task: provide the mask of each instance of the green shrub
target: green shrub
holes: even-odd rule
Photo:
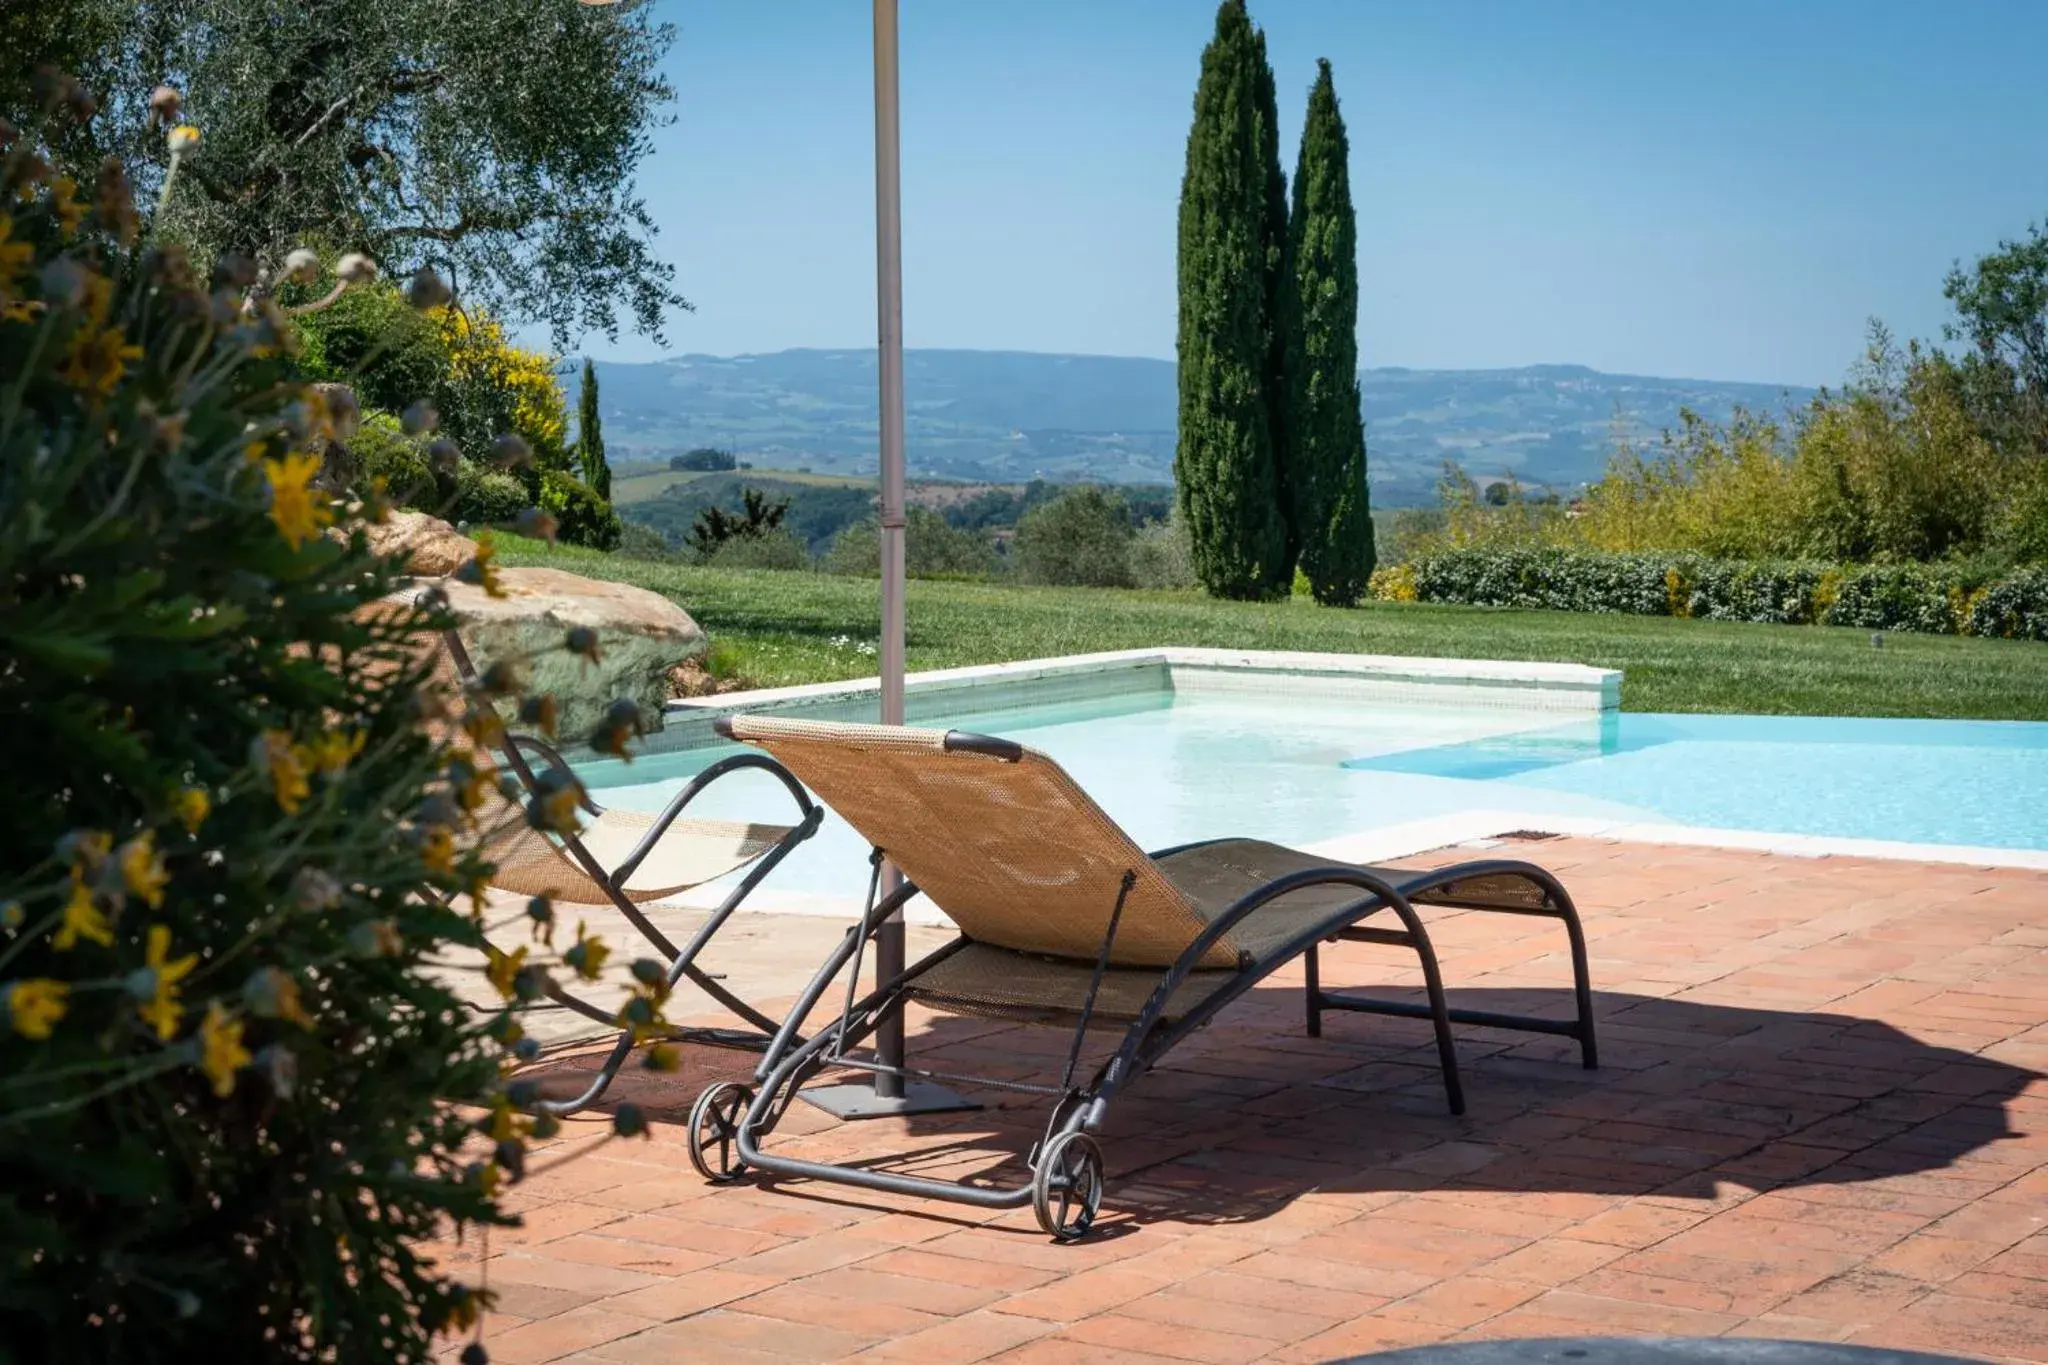
[[[1175,590],[1195,588],[1200,585],[1193,568],[1192,546],[1183,519],[1176,509],[1166,520],[1147,523],[1139,528],[1129,550],[1130,575],[1133,585],[1141,588]]]
[[[785,528],[779,527],[759,535],[734,537],[724,541],[700,562],[708,566],[729,569],[759,569],[798,570],[811,568],[809,555],[803,543]]]
[[[622,522],[620,541],[615,553],[625,557],[647,560],[671,562],[680,558],[661,532],[643,523],[627,520]]]
[[[1023,515],[1012,547],[1023,582],[1061,586],[1129,587],[1132,582],[1130,551],[1133,534],[1123,498],[1096,485],[1079,485]]]
[[[1684,617],[1783,624],[1820,624],[1932,634],[1963,633],[2038,639],[2048,616],[2048,569],[2004,568],[1986,560],[1835,567],[1810,561],[1718,560],[1686,553],[1604,553],[1549,548],[1471,549],[1427,553],[1406,567],[1406,576],[1376,575],[1374,596],[1391,601],[1410,591],[1413,600],[1471,605]]]
[[[547,468],[537,471],[537,488],[533,504],[558,519],[557,537],[563,542],[608,551],[617,548],[622,535],[622,524],[611,506],[580,480],[560,469]]]
[[[372,411],[364,416],[357,431],[347,442],[362,480],[382,478],[385,493],[396,506],[416,508],[439,514],[442,502],[437,484],[419,440],[405,434],[398,419],[385,412]]]
[[[1971,602],[1967,623],[1969,634],[1990,637],[2048,641],[2048,566],[2019,569],[1986,586]]]
[[[0,998],[0,1357],[25,1360],[427,1359],[433,1330],[478,1301],[411,1248],[446,1221],[504,1221],[463,1147],[472,1127],[449,1103],[500,1104],[500,1048],[425,963],[478,937],[473,921],[443,904],[484,870],[423,818],[454,756],[425,729],[417,700],[430,685],[420,648],[446,616],[408,609],[360,614],[399,584],[398,566],[368,552],[356,511],[341,510],[342,542],[321,533],[337,512],[310,482],[321,462],[301,447],[333,433],[327,414],[289,382],[280,356],[290,325],[271,308],[219,330],[193,325],[214,307],[176,247],[119,253],[126,231],[112,212],[75,237],[43,203],[0,225],[0,262],[32,246],[35,262],[0,281],[13,298],[0,323],[0,488],[0,770]]]
[[[911,506],[906,513],[905,544],[906,576],[911,578],[968,580],[991,578],[998,570],[997,554],[988,539],[978,532],[949,524],[940,513],[924,506]],[[877,522],[871,518],[847,527],[837,535],[819,564],[825,572],[842,575],[875,577],[879,575],[879,546]]]
[[[435,671],[446,606],[392,603],[405,565],[373,554],[363,527],[384,510],[322,491],[318,450],[347,434],[349,408],[290,376],[291,322],[224,260],[212,295],[176,245],[133,249],[140,227],[117,171],[102,178],[89,219],[49,186],[27,135],[0,156],[10,206],[0,225],[0,773],[0,1228],[0,1361],[428,1361],[440,1333],[473,1322],[484,1300],[416,1248],[467,1225],[509,1222],[494,1191],[523,1170],[527,1137],[554,1124],[522,1113],[530,1085],[504,1080],[519,1030],[512,1002],[543,986],[548,965],[492,959],[507,1008],[474,1013],[443,979],[451,953],[480,947],[487,843],[508,829],[482,744],[501,724],[489,700],[451,696]],[[518,817],[552,829],[575,817],[552,801]],[[487,547],[464,576],[495,586]],[[161,195],[178,187],[175,150]],[[620,1131],[644,1127],[622,1108]]]
[[[459,462],[455,479],[455,497],[446,518],[462,526],[475,527],[508,523],[533,504],[526,487],[518,478],[465,458]]]

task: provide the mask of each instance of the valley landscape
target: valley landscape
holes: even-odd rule
[[[1600,477],[1619,429],[1644,442],[1676,423],[1682,407],[1720,423],[1739,406],[1766,413],[1805,406],[1815,391],[1795,386],[1617,375],[1571,364],[1498,370],[1365,369],[1360,376],[1374,503],[1385,507],[1428,503],[1444,460],[1456,460],[1480,482],[1510,476],[1525,484],[1568,490]],[[908,350],[906,356],[908,463],[913,478],[1004,484],[1089,480],[1126,485],[1172,481],[1177,393],[1173,362],[1157,359],[1008,352]],[[606,438],[620,472],[665,467],[670,457],[695,447],[727,448],[757,468],[872,477],[877,467],[874,351],[794,349],[759,356],[682,355],[650,363],[598,362]]]

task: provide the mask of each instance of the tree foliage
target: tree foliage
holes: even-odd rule
[[[1302,570],[1318,603],[1354,606],[1363,595],[1374,566],[1374,534],[1368,499],[1365,438],[1357,376],[1357,233],[1348,175],[1349,146],[1328,61],[1319,61],[1319,74],[1311,91],[1294,180],[1286,259],[1285,330],[1290,345],[1286,388],[1291,447],[1283,485]]]
[[[2004,241],[1967,271],[1957,267],[1946,278],[1944,291],[1958,315],[1948,330],[1951,338],[1966,341],[1973,349],[1963,362],[1963,378],[1981,426],[2002,442],[2030,447],[2034,453],[2048,459],[2048,225],[2034,225],[2022,241]]]
[[[606,503],[611,500],[611,473],[606,456],[599,407],[599,388],[593,362],[586,356],[582,369],[578,411],[577,462],[584,482]]]
[[[9,39],[16,12],[57,15],[46,26],[18,20],[30,42],[68,35],[85,81],[108,115],[93,138],[57,148],[82,180],[111,152],[147,192],[159,184],[167,160],[145,96],[160,81],[178,87],[202,141],[183,169],[200,193],[178,197],[162,226],[204,258],[236,251],[273,270],[296,247],[365,252],[393,273],[432,264],[473,304],[512,320],[545,322],[561,345],[582,330],[616,333],[621,310],[640,331],[658,334],[666,311],[687,305],[672,287],[673,270],[652,251],[653,226],[632,179],[672,93],[656,69],[673,35],[640,4],[586,5],[573,0],[496,0],[489,4],[451,4],[438,0],[325,0],[315,5],[260,5],[241,0],[52,0],[7,7]]]
[[[1128,587],[1132,585],[1131,550],[1134,534],[1122,497],[1097,485],[1078,485],[1025,514],[1018,527],[1013,550],[1022,582],[1061,586]]]
[[[1271,78],[1262,42],[1241,0],[1224,0],[1218,11],[1214,37],[1203,52],[1179,208],[1178,430],[1175,469],[1179,501],[1191,538],[1197,571],[1210,593],[1228,598],[1261,599],[1283,596],[1292,580],[1274,440],[1275,327],[1271,305],[1279,238],[1274,220],[1277,132],[1270,126]]]
[[[779,529],[791,505],[787,499],[771,502],[767,494],[757,488],[747,488],[742,492],[742,509],[737,516],[716,506],[704,507],[690,530],[689,543],[701,560],[709,560],[729,541],[740,539],[759,539]]]

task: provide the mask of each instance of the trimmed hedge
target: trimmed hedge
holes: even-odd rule
[[[1886,564],[1835,566],[1819,562],[1718,560],[1687,552],[1604,553],[1551,547],[1444,550],[1374,575],[1373,592],[1378,599],[1597,613],[1656,615],[1782,624],[1820,624],[1917,633],[1975,635],[2048,641],[2048,567],[2011,569],[1995,576],[1969,564]]]

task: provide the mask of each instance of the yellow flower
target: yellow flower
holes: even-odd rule
[[[426,829],[419,835],[418,844],[422,860],[432,872],[442,875],[450,875],[454,869],[455,846],[452,834],[447,827],[437,825]]]
[[[63,909],[62,922],[52,941],[52,946],[59,951],[69,951],[82,936],[109,947],[114,942],[111,923],[95,902],[92,892],[81,872],[75,869],[72,874],[70,895]]]
[[[198,1032],[200,1053],[198,1065],[211,1081],[216,1097],[225,1098],[233,1092],[236,1072],[254,1059],[243,1043],[243,1024],[231,1017],[218,1003],[210,1003]]]
[[[142,358],[144,350],[139,346],[127,343],[122,328],[89,325],[78,332],[67,349],[65,361],[59,369],[59,377],[72,386],[110,396],[124,377],[129,364]]]
[[[486,949],[487,957],[486,978],[502,997],[509,1000],[515,997],[514,982],[526,960],[529,949],[522,946],[509,955],[487,944]]]
[[[167,139],[169,150],[175,155],[184,153],[199,144],[201,135],[197,126],[190,124],[182,124],[170,129]]]
[[[85,215],[85,206],[76,199],[77,182],[72,178],[67,176],[59,176],[52,181],[49,188],[51,210],[66,236],[74,234],[81,224]]]
[[[459,567],[455,574],[456,580],[481,587],[489,597],[500,598],[506,596],[496,563],[496,552],[494,540],[489,531],[485,530],[476,535],[476,547],[473,559]]]
[[[311,454],[288,454],[281,460],[264,460],[262,466],[270,493],[270,516],[284,539],[295,550],[332,522],[332,510],[308,485],[321,466],[321,457]]]
[[[210,798],[204,788],[195,786],[181,789],[171,800],[172,813],[181,821],[189,832],[194,834],[210,815]]]
[[[304,745],[304,751],[312,767],[321,773],[332,774],[341,772],[350,760],[361,752],[367,740],[367,732],[359,731],[348,733],[329,730]]]
[[[126,889],[138,896],[152,909],[161,906],[169,879],[162,856],[154,849],[153,832],[145,831],[121,846],[115,857]]]
[[[171,935],[168,926],[151,925],[147,931],[145,968],[131,977],[130,990],[142,1000],[137,1012],[155,1028],[160,1040],[167,1041],[175,1035],[183,1013],[178,982],[192,971],[198,960],[196,953],[173,959],[169,957]]]
[[[15,982],[1,991],[12,1030],[26,1038],[38,1041],[49,1038],[54,1025],[65,1013],[69,987],[64,983],[46,978],[34,978]]]
[[[13,219],[6,213],[0,211],[0,321],[31,321],[43,307],[39,302],[27,299],[16,286],[33,267],[34,247],[30,242],[12,240]]]
[[[594,981],[599,977],[604,962],[611,951],[598,936],[586,936],[584,923],[579,922],[577,932],[577,942],[562,954],[562,961],[574,970],[585,981]]]
[[[314,1028],[314,1020],[303,1007],[297,980],[288,973],[274,966],[260,968],[250,976],[243,988],[243,999],[252,1011],[261,1017],[282,1019],[307,1029]]]
[[[288,814],[295,813],[309,793],[308,773],[303,750],[293,744],[285,731],[266,731],[254,745],[257,763],[268,771],[277,805]]]

